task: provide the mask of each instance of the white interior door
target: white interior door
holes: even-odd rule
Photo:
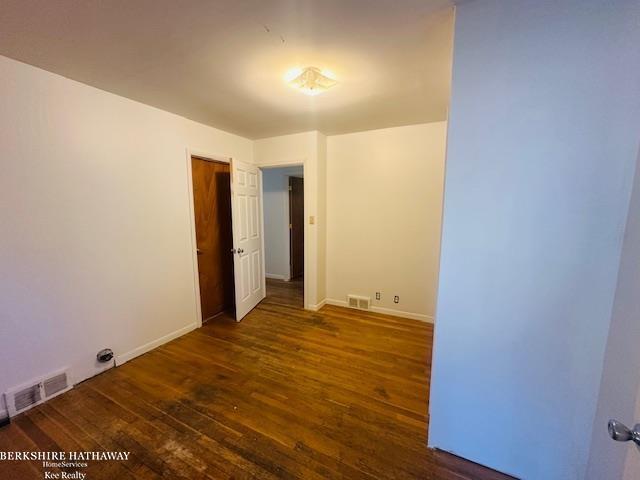
[[[234,254],[234,267],[236,310],[236,320],[239,321],[259,303],[265,296],[263,265],[263,249],[261,207],[261,189],[259,183],[259,170],[256,166],[243,162],[232,160],[231,165],[231,178]]]

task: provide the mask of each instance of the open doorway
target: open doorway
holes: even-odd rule
[[[265,268],[267,300],[271,302],[299,307],[303,307],[304,301],[304,182],[303,165],[263,169],[264,232],[265,238]]]
[[[228,163],[192,156],[191,160],[198,270],[201,312],[203,324],[226,312],[233,316],[235,307],[235,298],[232,219],[230,180],[230,167]]]

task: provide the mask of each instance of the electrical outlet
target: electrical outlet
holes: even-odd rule
[[[394,296],[394,303],[397,304],[399,303],[399,296],[395,295],[397,296]]]
[[[380,292],[376,292],[375,296],[376,300],[380,300],[381,298],[381,294]]]

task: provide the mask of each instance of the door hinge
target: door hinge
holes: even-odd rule
[[[288,186],[288,190],[291,191],[292,191],[292,186]]]
[[[289,229],[292,229],[292,225],[291,222],[289,225]]]

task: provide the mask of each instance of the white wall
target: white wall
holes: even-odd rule
[[[257,165],[263,167],[285,166],[303,164],[305,183],[304,201],[305,219],[305,245],[304,302],[305,308],[316,310],[324,304],[324,285],[326,258],[326,236],[325,231],[326,217],[324,180],[326,176],[326,161],[325,152],[326,137],[317,131],[302,133],[256,140],[254,144],[254,158]],[[310,217],[314,217],[314,223],[310,224]]]
[[[403,314],[425,320],[433,320],[437,287],[446,131],[446,122],[433,123],[355,133],[328,137],[327,210],[327,295],[331,303],[340,304],[345,302],[348,293],[372,297],[372,305],[380,311]],[[375,292],[381,292],[381,301],[375,301]],[[392,301],[395,295],[401,297],[398,305]]]
[[[640,43],[637,0],[564,0],[487,0],[464,3],[457,8],[452,97],[449,122],[441,263],[431,391],[429,444],[525,479],[562,480],[584,478],[618,270],[622,239],[638,145],[640,67],[636,49]]]
[[[597,412],[594,421],[587,479],[596,480],[605,478],[630,480],[640,478],[640,453],[637,446],[631,442],[623,444],[611,440],[607,432],[607,423],[609,419],[617,419],[632,428],[634,424],[640,423],[640,249],[640,156],[638,156],[633,190],[626,227],[613,312],[608,338]]]
[[[263,169],[263,191],[265,250],[265,266],[267,277],[283,280],[290,280],[290,268],[289,193],[288,189],[290,176],[303,177],[303,167],[294,167]]]
[[[323,305],[326,300],[327,294],[327,265],[328,261],[327,250],[327,230],[328,222],[327,199],[327,141],[328,137],[318,131],[316,138],[316,149],[317,155],[316,170],[317,180],[316,184],[317,192],[317,201],[316,205],[318,221],[316,222],[317,236],[317,291],[316,295],[318,306]]]
[[[103,347],[112,347],[118,356],[129,357],[150,342],[187,331],[197,325],[187,173],[186,147],[253,162],[253,142],[64,78],[0,56],[0,215],[2,232],[0,242],[0,391],[68,365],[76,382],[99,371],[94,354]]]

